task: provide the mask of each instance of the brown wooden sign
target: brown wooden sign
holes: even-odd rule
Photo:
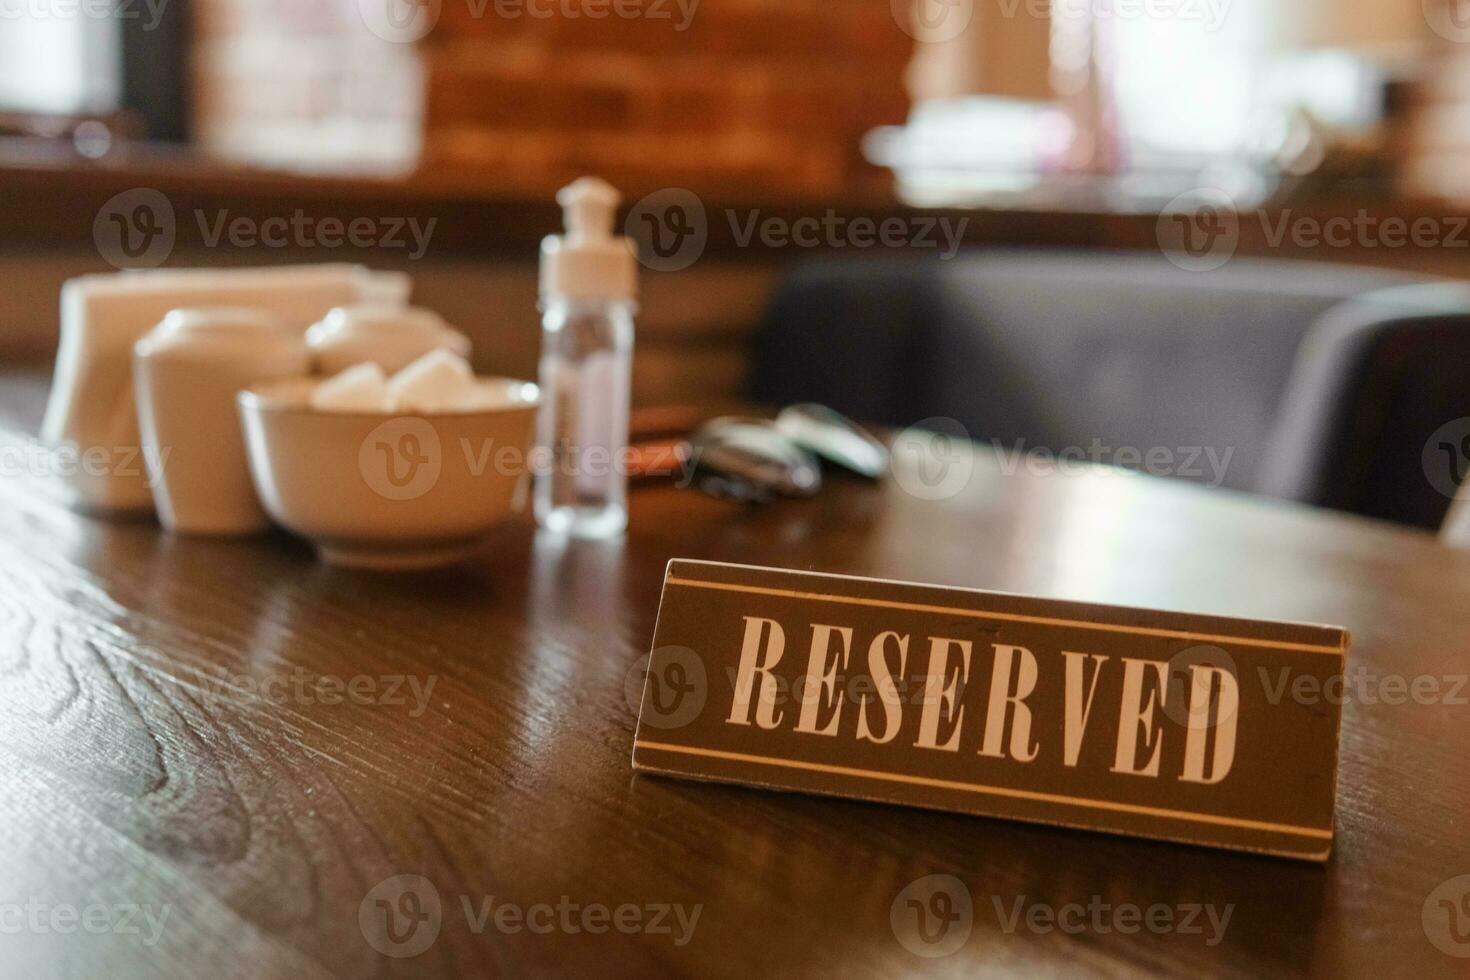
[[[668,566],[634,747],[635,770],[933,808],[1324,861],[1331,848],[1340,705],[1292,694],[1340,683],[1349,636],[1340,628],[1254,621],[1097,605],[887,581],[675,559]]]

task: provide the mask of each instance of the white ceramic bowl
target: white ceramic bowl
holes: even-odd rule
[[[298,378],[253,386],[239,393],[238,403],[253,482],[267,513],[281,526],[314,542],[323,558],[333,564],[385,570],[433,567],[461,560],[476,551],[491,528],[511,513],[528,468],[538,396],[535,384],[491,377],[476,380],[497,406],[473,411],[422,415],[385,412],[334,412],[312,409],[308,403],[316,379]]]

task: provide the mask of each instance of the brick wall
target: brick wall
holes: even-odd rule
[[[430,78],[425,166],[502,176],[514,183],[553,184],[592,171],[629,186],[757,186],[825,194],[875,176],[861,163],[861,135],[879,124],[903,122],[908,108],[901,77],[913,44],[892,19],[889,0],[705,0],[681,10],[673,0],[623,0],[616,9],[644,16],[586,17],[598,0],[544,0],[551,17],[512,16],[514,5],[490,6],[478,17],[464,0],[450,0],[425,48]]]
[[[901,78],[914,43],[895,22],[890,0],[440,0],[436,25],[416,44],[392,44],[367,31],[356,0],[198,0],[196,58],[197,130],[208,147],[232,157],[366,163],[416,155],[424,175],[459,184],[542,193],[584,173],[597,173],[631,190],[676,185],[697,189],[832,195],[853,187],[886,185],[887,178],[863,164],[859,144],[866,130],[904,120],[908,108]]]

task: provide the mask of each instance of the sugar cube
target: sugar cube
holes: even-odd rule
[[[390,406],[392,411],[428,413],[464,411],[470,408],[476,389],[473,372],[467,361],[450,350],[440,348],[425,354],[393,375],[387,385]]]
[[[351,412],[383,412],[391,409],[387,379],[381,367],[374,362],[365,362],[349,368],[316,386],[311,395],[310,404],[313,409],[324,411]]]

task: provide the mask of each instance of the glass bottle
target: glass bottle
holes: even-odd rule
[[[579,537],[605,538],[621,534],[627,525],[626,463],[637,272],[635,250],[629,239],[612,234],[619,194],[613,187],[596,178],[583,178],[562,189],[556,197],[564,212],[565,234],[546,237],[542,244],[540,293],[543,324],[539,374],[542,401],[537,420],[537,468],[533,504],[538,524],[551,531]]]

